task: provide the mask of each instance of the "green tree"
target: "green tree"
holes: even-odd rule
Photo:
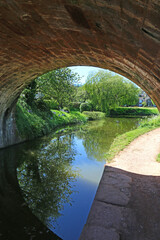
[[[126,80],[122,77],[118,75],[114,75],[110,73],[103,71],[99,71],[97,74],[93,75],[94,74],[88,76],[85,86],[88,98],[91,100],[93,107],[94,110],[99,110],[105,112],[107,112],[111,107],[115,107],[123,105],[135,105],[138,101],[139,88],[134,84]]]
[[[23,92],[23,94],[25,98],[26,103],[31,106],[32,106],[33,103],[35,98],[37,86],[37,84],[35,80],[33,80],[26,88]]]
[[[68,106],[68,105],[73,99],[76,93],[76,84],[78,84],[79,80],[80,79],[78,75],[73,73],[72,72],[69,68],[61,68],[63,69],[54,70],[45,74],[40,77],[38,77],[36,81],[38,86],[38,91],[42,93],[45,99],[50,99],[56,101],[59,107],[59,108],[63,108],[64,106]]]
[[[83,86],[78,86],[76,89],[76,94],[74,100],[76,102],[81,102],[81,103],[86,101],[88,97],[87,94],[85,87],[85,85],[81,85]]]

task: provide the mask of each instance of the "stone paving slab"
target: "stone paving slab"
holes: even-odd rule
[[[121,223],[123,220],[123,215],[124,209],[125,208],[114,205],[108,204],[96,200],[95,199],[91,208],[90,214],[89,214],[87,222],[89,225],[100,226],[107,228],[113,228],[119,230],[121,227]]]
[[[119,205],[120,206],[124,206],[128,204],[129,200],[131,195],[130,190],[131,185],[130,185],[132,181],[131,177],[129,177],[121,173],[116,173],[112,171],[111,172],[107,166],[106,166],[101,180],[95,197],[96,200],[104,202],[111,204]],[[107,169],[108,169],[108,171],[106,170]]]
[[[84,240],[120,240],[120,237],[118,233],[117,233],[115,229],[106,229],[102,227],[99,227],[99,226],[95,228],[95,226],[86,226],[83,231],[80,239],[82,240],[86,239]],[[89,232],[90,234],[87,233]]]

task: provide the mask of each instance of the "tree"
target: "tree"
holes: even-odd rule
[[[45,99],[52,99],[58,103],[59,108],[63,108],[64,106],[68,106],[68,105],[73,99],[76,93],[76,85],[80,79],[78,75],[73,73],[72,72],[69,68],[61,68],[63,69],[54,70],[45,74],[40,77],[38,77],[36,81],[38,86],[38,90],[43,94]]]
[[[81,86],[77,86],[76,89],[76,94],[74,100],[76,102],[85,102],[87,99],[87,93],[85,89],[85,86],[83,85]]]
[[[85,85],[85,87],[88,97],[91,101],[94,110],[99,110],[105,112],[106,112],[112,107],[120,106],[125,105],[135,105],[138,101],[139,88],[134,84],[126,80],[122,77],[118,75],[114,75],[110,73],[104,71],[100,71],[94,75],[93,74],[89,76]]]
[[[31,106],[32,105],[35,98],[37,86],[37,84],[35,80],[33,80],[26,88],[23,92],[23,95],[24,93],[26,103]]]

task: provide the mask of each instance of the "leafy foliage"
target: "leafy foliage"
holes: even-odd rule
[[[37,86],[36,80],[33,80],[26,88],[23,92],[23,94],[25,101],[28,105],[32,106],[33,103],[35,98]]]
[[[85,85],[85,89],[89,100],[90,99],[91,100],[93,107],[94,110],[98,110],[104,112],[108,112],[108,111],[111,107],[115,107],[123,105],[133,105],[137,104],[138,100],[139,88],[134,84],[117,75],[114,75],[114,76],[110,73],[102,71],[99,71],[97,74],[89,76]]]
[[[42,94],[44,99],[47,99],[54,100],[57,104],[60,110],[61,109],[65,106],[68,106],[71,101],[73,101],[73,99],[76,93],[76,86],[75,86],[78,82],[79,81],[79,77],[78,75],[73,73],[70,69],[66,68],[62,68],[62,69],[55,70],[47,73],[41,76],[36,79],[37,85],[37,90]]]
[[[74,111],[75,109],[75,111],[79,111],[80,109],[81,102],[71,102],[69,105],[70,109]]]
[[[158,115],[159,113],[159,112],[157,108],[144,108],[140,107],[142,108],[136,107],[117,107],[119,108],[114,108],[110,110],[110,116],[141,116]]]
[[[92,110],[92,106],[91,103],[85,102],[87,103],[81,103],[80,108],[80,112],[87,111],[91,111]]]
[[[74,98],[76,102],[86,102],[86,101],[88,98],[87,91],[86,93],[85,85],[81,86],[77,86],[76,90],[76,94]]]
[[[52,130],[59,126],[65,125],[68,124],[72,124],[81,122],[85,122],[87,120],[86,116],[82,114],[79,112],[75,112],[67,113],[63,111],[53,110],[47,109],[49,108],[44,108],[43,111],[36,106],[36,105],[32,106],[32,107],[23,102],[23,106],[21,103],[21,99],[17,104],[16,111],[16,122],[19,133],[23,138],[31,139],[37,137],[44,135],[48,133]]]
[[[83,111],[83,114],[87,116],[88,120],[94,120],[101,119],[106,117],[106,114],[102,112],[92,111],[94,112],[88,111]]]

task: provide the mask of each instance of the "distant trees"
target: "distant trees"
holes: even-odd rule
[[[108,112],[110,108],[121,106],[127,106],[136,105],[138,102],[139,88],[133,83],[129,81],[118,75],[113,75],[112,73],[108,72],[102,70],[95,74],[93,73],[88,76],[86,83],[82,86],[78,85],[80,79],[79,75],[74,73],[68,68],[61,68],[63,69],[54,70],[47,73],[35,79],[22,93],[24,102],[31,106],[35,103],[36,107],[41,108],[42,112],[46,105],[49,109],[61,109],[65,107],[71,107],[71,109],[79,109],[80,104],[83,103],[80,109],[84,111],[88,109],[97,111]]]
[[[105,112],[106,112],[110,109],[109,108],[123,105],[136,105],[138,101],[139,88],[134,84],[126,80],[125,79],[118,75],[113,75],[110,73],[103,71],[99,71],[97,74],[93,75],[93,74],[88,76],[85,86],[86,94],[88,98],[88,99],[92,104],[94,110],[99,110]]]

